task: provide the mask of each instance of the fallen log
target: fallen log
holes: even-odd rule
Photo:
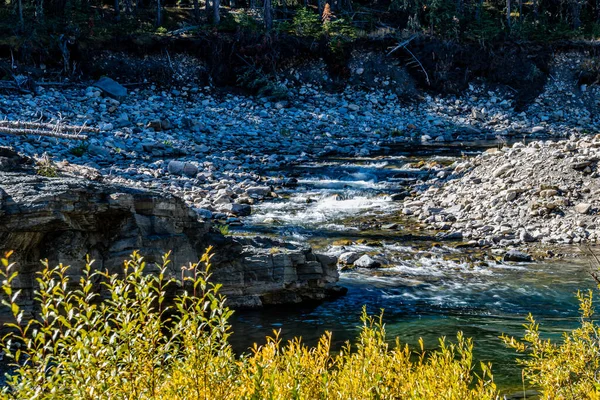
[[[41,130],[34,129],[14,128],[9,128],[4,126],[0,126],[0,133],[15,135],[22,135],[20,136],[28,135],[43,136],[60,138],[64,139],[83,140],[88,140],[88,135],[72,134]]]
[[[83,132],[99,133],[101,129],[88,126],[83,126],[65,125],[58,123],[43,123],[23,121],[12,121],[4,120],[0,122],[0,128],[4,127],[16,129],[28,129],[49,131],[56,132],[70,132],[79,134]]]

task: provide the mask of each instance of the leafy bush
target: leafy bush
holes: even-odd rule
[[[238,77],[237,81],[240,86],[245,88],[257,95],[261,97],[266,97],[273,101],[276,101],[286,99],[289,95],[286,87],[278,82],[273,75],[264,73],[262,69],[250,66],[245,68],[243,73]]]
[[[524,369],[524,376],[536,387],[540,388],[545,399],[600,399],[600,327],[591,319],[594,313],[592,291],[585,295],[577,293],[580,302],[581,318],[581,326],[574,330],[563,335],[563,343],[558,344],[542,339],[539,330],[539,325],[530,313],[524,337],[520,340],[506,336],[502,337],[506,345],[529,357],[519,360]]]
[[[69,152],[73,155],[77,157],[81,157],[87,152],[89,145],[85,142],[83,142],[83,143],[69,149]]]
[[[323,25],[320,16],[307,8],[300,8],[296,13],[293,19],[292,25],[292,33],[296,34],[297,36],[319,38],[323,35]]]
[[[381,399],[404,398],[486,399],[498,397],[488,365],[483,365],[481,378],[472,373],[472,342],[459,334],[455,345],[441,339],[439,350],[426,355],[422,341],[419,352],[412,352],[397,340],[394,347],[388,343],[382,318],[369,317],[363,309],[362,329],[355,344],[347,343],[336,356],[330,351],[331,333],[324,334],[316,346],[309,348],[297,338],[283,345],[277,332],[262,346],[254,345],[250,354],[238,358],[234,355],[228,342],[230,331],[227,321],[231,314],[218,292],[220,286],[209,283],[210,257],[208,250],[199,263],[182,268],[181,280],[167,279],[168,254],[152,273],[139,254],[135,252],[125,264],[122,276],[92,270],[92,260],[87,262],[76,290],[72,290],[67,267],[62,265],[51,269],[46,261],[37,279],[39,289],[34,293],[40,312],[37,318],[26,321],[25,313],[16,302],[20,291],[14,291],[18,278],[7,258],[2,259],[5,298],[3,304],[10,308],[16,321],[6,326],[13,330],[2,342],[6,356],[14,362],[14,370],[9,376],[1,397],[8,399],[304,399]],[[101,292],[95,292],[98,279],[103,283]]]
[[[600,58],[595,57],[585,59],[580,65],[579,68],[579,78],[578,80],[580,84],[584,83],[587,84],[592,85],[600,83]]]

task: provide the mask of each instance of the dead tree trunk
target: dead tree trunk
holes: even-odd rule
[[[213,24],[215,25],[219,25],[220,21],[220,0],[213,0]]]
[[[271,31],[273,23],[272,14],[272,0],[264,0],[264,17],[265,27],[267,31]]]
[[[24,26],[23,13],[22,0],[17,0],[17,11],[19,19],[19,28],[23,28]]]
[[[162,7],[161,0],[157,0],[157,13],[156,22],[156,26],[159,27],[162,25]]]
[[[43,0],[36,0],[36,6],[35,13],[36,21],[38,22],[42,22],[44,19],[44,5]]]

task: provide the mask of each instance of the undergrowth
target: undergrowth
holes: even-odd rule
[[[425,353],[423,340],[417,350],[411,350],[397,338],[393,344],[388,341],[382,316],[369,316],[363,307],[361,331],[354,342],[347,342],[338,353],[331,350],[331,333],[326,332],[314,347],[306,346],[298,337],[284,344],[277,331],[262,345],[254,344],[249,353],[238,357],[229,344],[230,328],[228,320],[232,314],[219,291],[221,285],[210,283],[210,247],[198,263],[182,267],[179,279],[170,278],[169,255],[164,255],[162,265],[148,266],[138,252],[133,253],[120,274],[97,271],[89,259],[82,271],[73,271],[63,264],[51,269],[46,260],[37,276],[38,288],[35,292],[36,318],[31,318],[19,304],[19,277],[9,260],[10,254],[2,258],[3,302],[15,321],[3,325],[9,332],[2,340],[2,351],[13,364],[0,397],[6,399],[354,399],[499,399],[489,364],[481,364],[477,375],[473,363],[473,342],[459,333],[454,344],[440,338],[438,350]],[[524,377],[548,399],[600,399],[600,328],[593,320],[592,292],[578,295],[581,311],[581,327],[564,334],[563,343],[553,343],[541,337],[538,325],[530,315],[523,340],[503,336],[504,344],[527,356],[521,360]],[[79,282],[72,282],[70,276],[79,276]]]
[[[441,338],[439,350],[425,354],[423,342],[419,351],[413,352],[396,340],[395,346],[388,343],[382,317],[369,317],[363,309],[361,332],[354,343],[347,343],[337,355],[331,351],[331,333],[325,333],[315,347],[308,347],[298,338],[283,344],[277,331],[261,346],[255,344],[247,355],[236,358],[228,341],[230,334],[228,319],[232,313],[225,305],[225,298],[219,294],[220,285],[210,283],[210,256],[208,251],[198,263],[182,268],[180,280],[167,278],[169,260],[167,255],[154,273],[147,273],[149,268],[138,253],[133,253],[120,275],[94,271],[89,260],[82,272],[76,290],[71,288],[69,267],[62,265],[51,269],[46,261],[37,278],[36,303],[40,311],[38,318],[28,320],[25,312],[18,304],[18,276],[7,257],[2,259],[4,303],[12,312],[15,321],[5,326],[12,331],[4,338],[3,350],[14,367],[2,392],[4,399],[321,399],[388,399],[407,398],[484,399],[498,396],[488,365],[482,365],[481,377],[473,373],[472,342],[459,334],[456,343],[451,344]],[[96,291],[100,280],[102,291]],[[166,294],[175,292],[173,299]]]

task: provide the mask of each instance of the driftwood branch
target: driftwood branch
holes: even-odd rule
[[[32,129],[19,129],[11,128],[0,126],[0,133],[15,135],[31,135],[53,137],[65,139],[83,140],[87,140],[87,135],[71,134],[64,133]]]
[[[40,123],[36,122],[16,121],[11,121],[5,120],[0,122],[0,128],[5,127],[17,129],[22,128],[26,129],[41,130],[57,132],[69,132],[79,134],[83,132],[98,133],[100,132],[100,129],[87,126],[83,126],[63,125],[59,123]]]
[[[81,133],[83,132],[100,133],[99,129],[86,126],[77,126],[48,123],[43,123],[19,121],[4,121],[0,121],[0,133],[21,136],[28,135],[52,137],[64,139],[83,140],[87,140],[88,136]]]
[[[389,56],[399,49],[403,49],[411,56],[415,63],[419,65],[420,68],[423,72],[425,76],[427,84],[430,85],[430,80],[427,72],[422,64],[412,51],[410,51],[407,47],[408,44],[417,37],[417,35],[413,35],[408,39],[403,42],[402,42],[392,49],[387,55]]]

